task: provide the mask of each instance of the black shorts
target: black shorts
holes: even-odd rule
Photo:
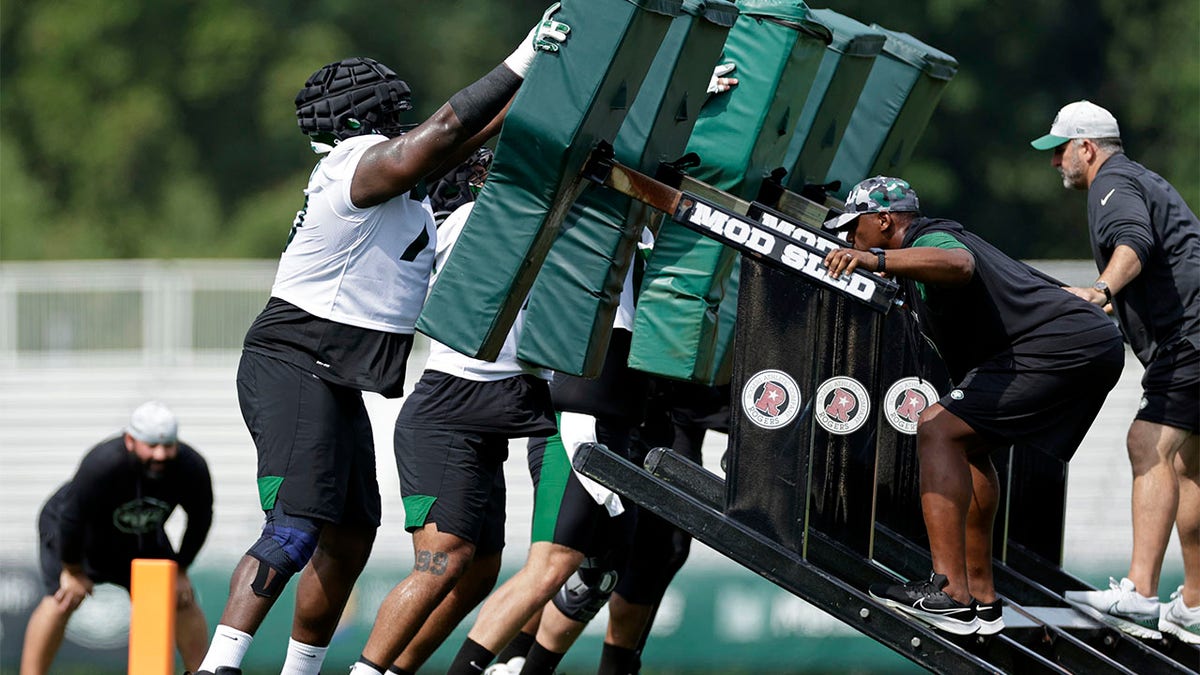
[[[612,334],[602,371],[597,378],[591,379],[556,373],[551,384],[551,393],[555,410],[562,412],[575,412],[608,419],[632,427],[639,425],[643,420],[649,395],[650,379],[646,373],[629,368],[627,364],[632,334],[628,330],[615,329]]]
[[[586,491],[572,470],[560,437],[556,434],[548,439],[530,439],[528,459],[535,489],[532,541],[548,541],[568,547],[592,557],[621,558],[628,553],[636,520],[636,506],[631,500],[623,499],[624,511],[620,516],[610,517],[605,507],[597,503]],[[629,430],[620,426],[613,428],[598,421],[596,430],[598,441],[627,459],[630,448]]]
[[[1135,419],[1178,428],[1200,434],[1200,351],[1188,342],[1184,341],[1161,354],[1148,365],[1142,378],[1143,396]]]
[[[702,442],[708,429],[727,432],[729,416],[729,385],[716,387],[694,383],[652,378],[653,390],[645,421],[638,430],[630,451],[630,460],[641,467],[649,451],[657,447],[669,447],[676,456],[702,466]],[[616,590],[624,599],[635,604],[656,605],[661,601],[667,588],[689,554],[692,535],[647,510],[639,507],[630,555],[619,575]]]
[[[702,447],[704,438],[709,429],[728,434],[730,414],[730,385],[712,386],[653,377],[651,391],[644,422],[637,430],[631,453],[631,461],[641,466],[648,451],[656,447],[668,447],[675,453],[698,464],[702,463]]]
[[[494,381],[474,381],[437,371],[426,370],[398,413],[397,424],[417,428],[449,428],[471,430],[514,438],[551,435],[557,430],[547,382],[532,375],[522,375]]]
[[[476,554],[499,552],[504,546],[505,492],[503,465],[508,455],[508,443],[511,438],[548,435],[555,430],[546,381],[529,375],[494,381],[473,381],[434,371],[426,371],[401,410],[395,426],[394,448],[405,511],[405,527],[410,532],[434,522],[440,532],[449,533],[476,544]]]
[[[556,434],[548,438],[530,438],[527,445],[527,462],[534,489],[534,502],[531,529],[531,543],[542,542],[552,542],[559,509],[566,486],[572,472],[571,467],[560,437]]]
[[[677,382],[671,381],[669,391],[672,398],[669,410],[670,417],[677,427],[687,429],[712,430],[728,434],[730,419],[730,384],[711,386],[688,382]]]
[[[532,541],[550,541],[582,552],[589,557],[607,556],[614,551],[627,552],[636,518],[636,505],[629,500],[622,500],[626,512],[614,518],[588,494],[572,470],[560,437],[556,434],[546,442],[530,441],[528,460],[535,487],[535,496]],[[644,420],[650,392],[650,376],[627,366],[631,337],[629,330],[613,330],[602,372],[597,379],[588,379],[556,374],[550,386],[555,410],[589,415],[596,418],[596,435],[598,442],[628,460],[633,432]]]
[[[260,503],[265,512],[277,507],[289,516],[306,517],[337,524],[379,526],[381,513],[372,427],[359,390],[330,383],[292,364],[252,352],[243,351],[237,375],[237,389],[242,415],[258,451],[258,479]]]
[[[165,533],[161,529],[156,537],[147,537],[140,551],[119,551],[89,552],[84,556],[83,567],[85,574],[96,584],[107,583],[114,584],[130,590],[131,582],[131,563],[136,558],[175,559],[175,553],[170,546]],[[60,576],[62,571],[59,518],[57,511],[44,507],[39,514],[38,524],[39,536],[39,565],[46,595],[53,595],[60,587]]]
[[[1081,365],[1056,369],[1046,368],[1044,359],[1039,360],[1036,368],[1022,362],[1022,357],[1005,354],[970,371],[939,403],[993,443],[1010,443],[1035,448],[1066,462],[1072,457],[1092,424],[1109,392],[1116,384],[1124,364],[1124,346],[1115,338],[1094,358]]]
[[[503,548],[505,515],[505,490],[503,464],[507,456],[508,438],[497,435],[468,431],[414,428],[397,424],[394,435],[395,451],[405,518],[405,529],[410,532],[429,524],[436,524],[439,532],[452,534],[475,544],[477,553],[492,553]]]

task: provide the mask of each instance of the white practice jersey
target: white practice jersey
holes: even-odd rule
[[[297,215],[289,242],[282,255],[271,294],[315,316],[348,325],[393,333],[412,333],[426,295],[436,244],[436,231],[431,214],[422,204],[403,195],[364,209],[354,206],[350,196],[352,177],[365,150],[389,139],[381,135],[365,135],[344,140],[316,165],[305,193],[305,206]]]
[[[523,307],[519,312],[511,329],[495,361],[491,362],[473,358],[457,351],[435,340],[430,340],[430,350],[425,368],[473,381],[496,381],[524,374],[531,374],[546,380],[550,379],[551,371],[535,367],[517,358],[517,346],[523,326],[525,311]],[[458,239],[475,202],[468,202],[449,215],[439,228],[436,250],[436,271],[443,269],[454,245]],[[430,286],[437,279],[435,270]]]

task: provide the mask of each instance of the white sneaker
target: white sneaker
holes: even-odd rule
[[[518,656],[505,663],[497,663],[490,666],[483,672],[483,675],[519,675],[527,658]]]
[[[1181,641],[1188,644],[1200,644],[1200,607],[1189,608],[1185,606],[1183,599],[1183,586],[1180,586],[1171,596],[1171,601],[1162,605],[1158,627],[1160,631],[1174,635]]]
[[[1148,598],[1137,593],[1135,585],[1130,579],[1124,578],[1119,582],[1111,578],[1109,590],[1089,591],[1066,591],[1063,598],[1071,605],[1080,611],[1102,621],[1136,637],[1160,640],[1162,636],[1158,629],[1160,609],[1158,598]]]

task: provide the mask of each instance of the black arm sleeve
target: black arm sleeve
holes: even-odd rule
[[[499,114],[520,86],[522,79],[502,63],[482,78],[453,95],[448,102],[470,137],[481,130]]]

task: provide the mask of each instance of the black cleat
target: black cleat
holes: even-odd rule
[[[999,598],[986,604],[974,599],[972,601],[978,625],[978,635],[993,635],[1004,629],[1003,610],[1004,601]]]
[[[870,595],[890,607],[897,609],[918,619],[938,629],[958,635],[974,634],[979,629],[974,604],[965,605],[956,601],[941,590],[949,583],[946,576],[934,573],[928,580],[913,582],[906,584],[876,584],[871,586],[869,590]]]

